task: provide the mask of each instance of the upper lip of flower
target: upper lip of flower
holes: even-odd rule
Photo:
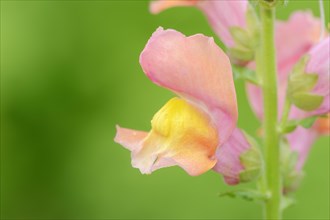
[[[156,84],[166,88],[174,92],[181,97],[193,103],[210,114],[219,131],[220,142],[223,143],[229,136],[236,125],[238,114],[237,110],[236,95],[232,75],[230,61],[223,51],[216,45],[213,39],[200,34],[195,35],[188,37],[174,30],[165,30],[159,27],[148,42],[140,57],[140,63],[147,76]]]

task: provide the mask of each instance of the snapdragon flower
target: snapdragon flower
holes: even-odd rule
[[[256,176],[261,165],[259,155],[254,146],[236,126],[238,115],[236,96],[230,61],[224,52],[217,46],[212,38],[199,34],[187,37],[174,30],[165,30],[158,28],[148,42],[140,56],[140,63],[144,72],[153,83],[172,91],[179,96],[167,102],[154,116],[151,122],[151,132],[145,132],[118,127],[115,141],[128,149],[132,152],[132,166],[139,169],[141,173],[148,174],[158,169],[176,165],[181,167],[190,175],[194,176],[199,175],[213,168],[224,176],[225,180],[229,185],[250,180]]]

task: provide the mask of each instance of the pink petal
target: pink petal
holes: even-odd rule
[[[150,3],[150,12],[154,14],[157,14],[164,10],[165,10],[172,7],[179,6],[192,6],[196,4],[197,2],[197,0],[155,0]]]
[[[318,136],[317,132],[313,129],[306,129],[302,127],[298,127],[295,131],[287,135],[288,140],[290,145],[290,147],[293,151],[298,153],[298,161],[296,165],[297,172],[301,170],[306,160],[310,150],[314,142],[317,138]]]
[[[317,84],[312,92],[318,95],[324,96],[324,100],[321,106],[315,111],[309,113],[309,115],[318,115],[325,114],[330,112],[330,99],[329,95],[330,91],[330,37],[327,37],[319,43],[312,48],[309,52],[310,59],[307,65],[306,70],[307,73],[313,73],[318,74],[319,78]]]
[[[234,42],[229,30],[232,26],[240,27],[244,28],[246,24],[245,17],[248,5],[249,4],[247,0],[221,0],[217,1],[211,0],[173,0],[157,0],[151,2],[150,9],[152,13],[158,13],[166,9],[177,6],[195,6],[202,10],[206,16],[214,31],[217,34],[227,47],[231,47],[234,46]]]
[[[120,144],[132,152],[132,158],[140,151],[143,146],[143,143],[148,134],[147,132],[133,130],[131,129],[121,128],[120,126],[116,126],[117,132],[114,141],[119,144]],[[154,171],[161,168],[173,166],[178,164],[172,159],[170,158],[161,158],[161,159],[156,161],[156,162],[151,169],[151,171]]]
[[[320,19],[313,17],[312,13],[308,11],[304,12],[300,11],[301,12],[296,12],[291,15],[288,21],[277,21],[276,26],[275,39],[276,43],[277,57],[279,76],[279,81],[286,81],[287,77],[290,72],[292,68],[303,55],[307,53],[314,44],[317,43],[320,38],[321,30],[321,23]]]
[[[246,83],[246,89],[247,95],[249,102],[250,105],[257,118],[262,119],[263,115],[263,98],[262,91],[260,87],[250,83]]]
[[[217,172],[221,173],[224,177],[225,182],[230,185],[234,185],[240,182],[239,174],[245,169],[240,160],[240,156],[248,150],[251,146],[247,140],[242,132],[237,128],[233,132],[229,139],[223,145],[217,149],[216,154],[218,161],[213,169]]]
[[[122,128],[121,127],[117,125],[116,127],[117,131],[114,141],[117,143],[121,144],[123,146],[127,149],[131,151],[136,151],[140,150],[141,144],[142,141],[147,137],[148,133],[143,131],[139,131],[130,129]]]
[[[245,28],[246,24],[245,20],[246,18],[246,13],[248,8],[248,4],[249,4],[247,0],[223,1],[224,0],[216,1],[211,0],[207,1],[203,1],[199,0],[197,5],[204,13],[208,19],[208,20],[216,34],[217,34],[227,47],[234,47],[234,42],[229,30],[230,30],[230,27],[240,27]]]
[[[174,30],[165,30],[158,28],[151,38],[140,56],[140,63],[147,76],[155,83],[161,86],[169,89],[190,102],[194,103],[209,113],[219,132],[220,146],[229,137],[236,124],[238,115],[237,111],[236,94],[232,74],[231,66],[228,58],[224,52],[215,44],[213,39],[200,34],[188,37]]]

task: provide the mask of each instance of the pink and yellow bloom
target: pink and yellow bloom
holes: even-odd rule
[[[174,30],[164,30],[160,27],[151,37],[140,56],[140,63],[145,74],[156,84],[172,91],[179,96],[166,103],[154,116],[151,122],[151,132],[138,131],[117,127],[116,142],[121,144],[132,152],[132,165],[143,173],[147,174],[161,168],[175,165],[179,166],[192,176],[199,175],[213,168],[223,174],[228,184],[237,184],[240,179],[240,173],[246,169],[245,165],[240,160],[240,156],[252,149],[251,144],[245,140],[245,136],[236,128],[236,124],[238,115],[235,90],[230,62],[227,56],[215,43],[213,39],[200,34],[188,37]],[[233,146],[237,143],[241,144],[237,147]],[[227,168],[219,170],[219,166]]]

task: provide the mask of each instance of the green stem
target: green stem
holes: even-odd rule
[[[265,187],[270,196],[265,205],[265,219],[281,219],[281,214],[280,205],[282,193],[281,192],[280,158],[279,137],[277,129],[277,117],[278,113],[277,108],[277,84],[276,61],[275,51],[274,32],[274,25],[275,9],[260,7],[261,29],[261,43],[260,48],[261,56],[260,58],[262,67],[258,69],[262,73],[258,73],[262,80],[262,85],[264,109],[264,119],[263,121],[265,153]]]

